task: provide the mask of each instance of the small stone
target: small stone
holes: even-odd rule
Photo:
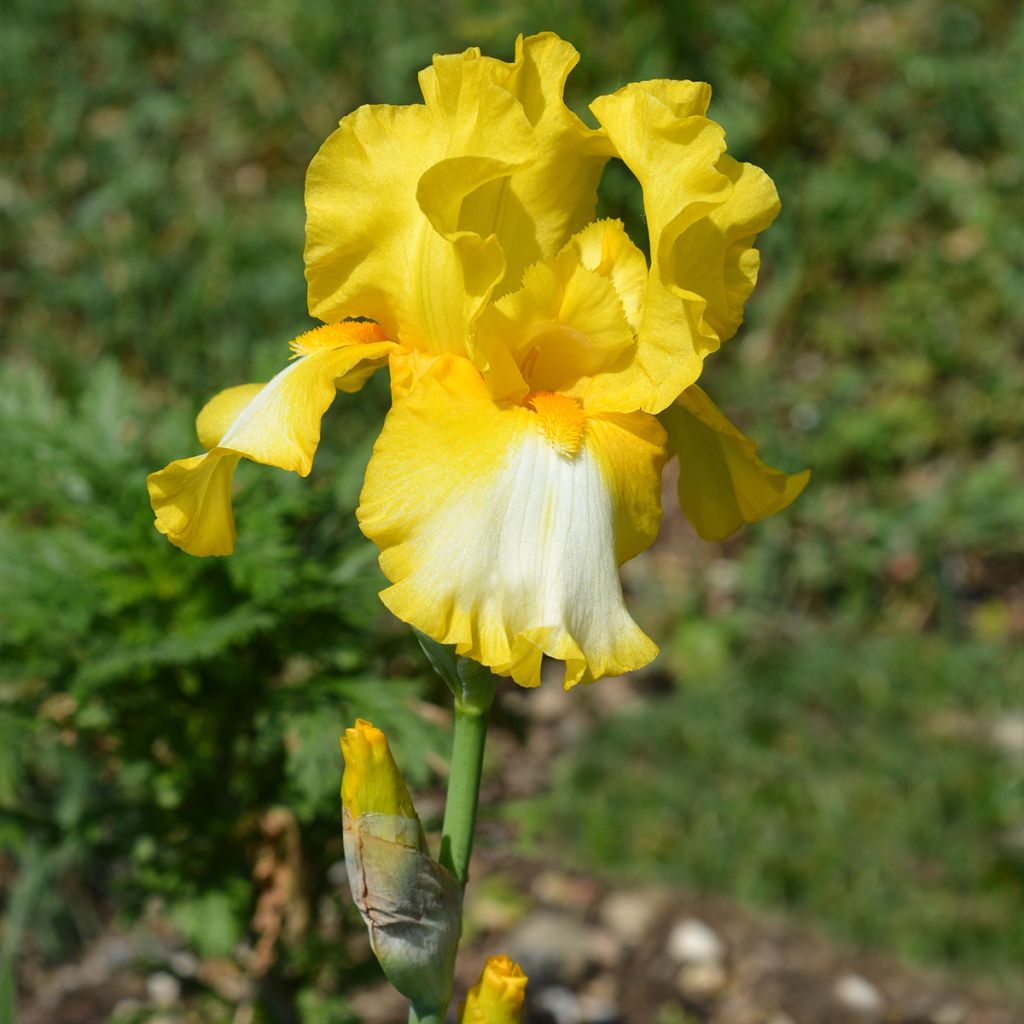
[[[196,975],[199,967],[199,962],[197,957],[192,953],[186,950],[181,950],[171,954],[168,959],[168,964],[172,971],[179,977],[190,978]]]
[[[884,1000],[878,989],[868,979],[856,974],[847,974],[838,979],[833,988],[833,995],[837,1002],[850,1011],[867,1018],[880,1016],[884,1009]]]
[[[712,928],[697,918],[687,918],[677,923],[670,932],[667,943],[667,954],[676,962],[692,964],[718,964],[725,958],[725,948],[723,942]]]
[[[1024,823],[1013,826],[1004,832],[1001,838],[1002,844],[1014,854],[1024,854]]]
[[[654,889],[624,889],[609,894],[600,906],[599,915],[602,922],[613,934],[628,946],[635,946],[650,932],[655,923],[664,904],[664,894]]]
[[[618,1007],[616,981],[612,974],[600,974],[589,982],[579,995],[579,1011],[582,1024],[617,1024],[622,1020]]]
[[[386,983],[363,989],[351,994],[346,993],[346,997],[357,1019],[365,1024],[392,1024],[396,1021],[404,1021],[408,1012],[409,1002],[389,984]]]
[[[181,991],[181,985],[177,978],[171,974],[162,971],[154,973],[147,978],[146,983],[147,994],[151,1004],[161,1009],[169,1009],[179,1002]]]
[[[931,1021],[935,1024],[962,1024],[967,1018],[967,1010],[962,1004],[954,1002],[943,1004],[931,1014]]]
[[[526,975],[540,985],[547,983],[577,984],[586,972],[590,960],[588,931],[577,921],[567,914],[541,911],[529,916],[508,935],[506,941],[509,956],[521,965]]]
[[[608,930],[597,927],[587,928],[587,948],[589,960],[594,964],[605,970],[615,970],[622,962],[624,946],[622,942]]]
[[[595,890],[594,883],[590,880],[571,876],[555,871],[544,871],[535,878],[531,885],[531,893],[539,902],[564,910],[576,910],[586,906],[594,898]]]
[[[1002,752],[1008,756],[1015,758],[1024,758],[1024,713],[1010,713],[1002,716],[992,723],[991,730],[992,743]]]
[[[110,1021],[114,1024],[121,1018],[135,1019],[144,1010],[145,1005],[141,1000],[133,998],[123,998],[116,1003],[111,1012]]]
[[[556,1024],[581,1024],[579,1001],[572,991],[562,986],[552,986],[541,990],[536,999],[536,1006],[545,1011],[553,1017]]]
[[[723,967],[717,962],[691,963],[684,965],[677,978],[677,987],[681,994],[690,998],[703,999],[716,995],[725,987],[727,976]]]

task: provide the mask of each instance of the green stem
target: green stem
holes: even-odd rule
[[[433,1013],[435,1012],[428,1012],[423,1015],[419,1015],[415,1008],[411,1008],[409,1013],[408,1024],[442,1024],[447,1012]]]
[[[487,734],[489,711],[494,692],[494,682],[488,679],[489,686],[477,693],[472,701],[455,700],[455,718],[452,754],[439,860],[441,864],[451,872],[463,888],[466,884],[477,813],[484,749]]]
[[[452,752],[439,861],[464,889],[466,885],[478,806],[480,785],[489,714],[498,681],[485,667],[455,655],[453,648],[443,646],[417,632],[417,637],[432,665],[445,681],[454,695],[454,724]],[[409,1012],[408,1024],[443,1024],[448,1008],[413,1007]]]

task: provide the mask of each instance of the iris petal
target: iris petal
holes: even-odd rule
[[[666,371],[652,376],[640,407],[658,413],[699,377],[704,358],[735,332],[742,318],[742,306],[756,279],[758,262],[752,239],[774,219],[780,206],[772,182],[758,168],[740,164],[726,156],[723,129],[705,116],[711,90],[704,83],[659,81],[635,83],[590,104],[620,156],[642,185],[650,241],[651,267],[638,339],[652,354],[650,361]]]
[[[172,463],[147,478],[157,528],[174,544],[193,555],[226,555],[232,552],[236,536],[231,505],[231,481],[240,457],[308,475],[320,436],[320,422],[338,390],[356,391],[374,370],[385,363],[396,345],[383,339],[376,324],[337,324],[302,337],[295,343],[304,353],[265,385],[246,385],[230,388],[211,399],[197,417],[197,432],[208,453]]]
[[[790,475],[768,466],[757,457],[755,443],[740,432],[720,411],[702,389],[694,385],[658,417],[667,430],[669,453],[680,457],[678,494],[682,510],[702,538],[714,541],[724,539],[745,523],[753,523],[784,509],[800,495],[810,478],[809,470]]]
[[[426,105],[362,107],[344,119],[311,162],[306,183],[307,237],[305,258],[310,314],[331,322],[347,315],[373,318],[405,345],[432,351],[464,354],[475,319],[490,297],[517,286],[527,265],[556,252],[594,213],[598,177],[611,150],[603,133],[587,128],[561,101],[565,78],[579,56],[571,46],[551,34],[518,40],[516,61],[509,63],[483,57],[476,47],[458,55],[437,56],[419,78]]]
[[[466,359],[443,358],[391,410],[368,467],[358,515],[362,530],[381,548],[381,567],[392,584],[381,598],[397,616],[439,641],[526,686],[537,685],[543,654],[566,661],[565,686],[629,671],[649,662],[658,650],[626,612],[616,565],[652,542],[660,519],[659,480],[664,457],[664,433],[654,418],[641,413],[586,417],[580,449],[568,456],[538,414],[525,406],[494,403],[478,371]]]

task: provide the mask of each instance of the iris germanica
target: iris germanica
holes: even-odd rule
[[[680,505],[701,535],[714,540],[786,506],[801,492],[809,475],[773,471],[696,384],[705,359],[736,332],[759,269],[754,239],[779,212],[775,186],[762,170],[726,155],[723,129],[706,115],[711,89],[701,82],[657,80],[631,84],[590,104],[599,127],[586,126],[563,102],[564,84],[579,55],[567,42],[547,33],[519,39],[512,63],[485,57],[477,49],[437,57],[419,76],[424,104],[363,106],[343,119],[312,160],[306,182],[307,234],[305,257],[310,314],[326,324],[293,341],[293,361],[269,383],[228,389],[207,403],[196,426],[207,453],[173,463],[149,479],[158,530],[193,555],[228,554],[235,543],[230,481],[240,456],[307,475],[319,440],[320,420],[338,390],[356,391],[376,368],[389,365],[393,400],[368,467],[358,512],[360,527],[380,548],[380,564],[391,585],[380,596],[393,613],[432,638],[526,686],[539,683],[542,655],[563,661],[565,687],[641,667],[658,652],[625,607],[617,568],[650,545],[659,530],[661,475],[667,458],[678,456]],[[621,160],[641,184],[650,261],[616,220],[594,220],[599,178],[611,158]]]

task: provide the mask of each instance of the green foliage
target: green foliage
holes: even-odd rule
[[[808,628],[780,640],[760,624],[760,642],[751,628],[735,630],[746,645],[710,669],[692,667],[680,692],[638,713],[615,718],[560,766],[551,796],[521,810],[536,834],[556,834],[585,857],[639,875],[652,872],[690,887],[730,892],[745,902],[795,909],[873,947],[886,946],[914,958],[1007,974],[1024,955],[1024,939],[1016,925],[1024,915],[1019,881],[1024,859],[1008,837],[1024,815],[1024,773],[1012,753],[997,747],[998,722],[1014,708],[1005,686],[1010,678],[1024,678],[1024,655],[974,643],[954,647],[937,638],[886,637]]]
[[[176,551],[154,531],[143,491],[146,471],[192,449],[191,416],[147,409],[144,389],[107,360],[90,369],[73,399],[60,399],[39,369],[11,362],[0,381],[0,422],[11,470],[0,482],[1,612],[6,627],[0,646],[0,836],[23,864],[9,899],[4,951],[15,949],[27,928],[39,950],[54,955],[94,929],[102,914],[97,898],[108,887],[126,907],[139,907],[146,896],[163,896],[181,933],[209,953],[228,953],[246,929],[254,897],[250,883],[257,816],[270,805],[285,804],[299,821],[318,888],[330,857],[340,856],[338,734],[357,715],[372,715],[390,732],[414,782],[424,781],[423,750],[437,749],[439,736],[409,709],[423,687],[417,678],[387,678],[398,651],[386,636],[376,640],[378,574],[368,545],[355,528],[352,477],[359,477],[372,435],[360,412],[340,415],[351,447],[321,459],[327,471],[315,483],[245,474],[236,503],[245,528],[234,560],[197,560]]]

